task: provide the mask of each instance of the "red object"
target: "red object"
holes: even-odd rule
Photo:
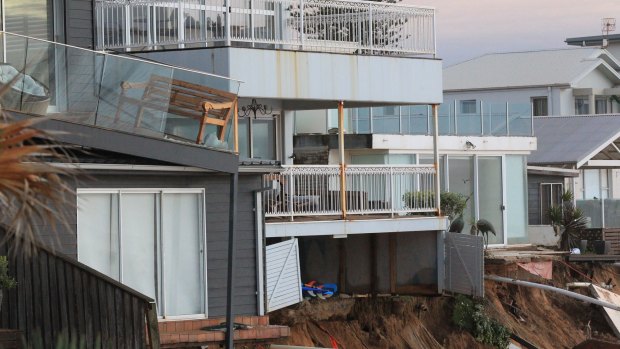
[[[339,348],[338,344],[334,337],[333,337],[330,335],[329,334],[331,344],[332,346],[332,348],[337,349]]]

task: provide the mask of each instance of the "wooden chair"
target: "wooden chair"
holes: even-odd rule
[[[123,104],[128,103],[138,105],[139,109],[135,119],[134,127],[140,127],[145,109],[153,109],[196,120],[199,124],[199,129],[196,139],[196,144],[201,144],[204,137],[204,130],[207,124],[215,125],[219,128],[218,139],[224,142],[229,122],[236,108],[237,98],[235,94],[196,84],[157,75],[153,75],[148,82],[131,82],[125,81],[121,83],[121,91],[114,122],[118,122],[122,109]],[[141,100],[126,95],[129,89],[144,89]]]

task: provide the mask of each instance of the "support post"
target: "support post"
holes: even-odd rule
[[[230,349],[234,349],[234,312],[233,314],[234,267],[233,263],[235,259],[235,234],[237,215],[237,202],[236,204],[238,185],[238,172],[230,174],[229,219],[228,250],[228,262],[227,285],[226,323],[226,348]]]
[[[438,140],[439,133],[438,130],[438,105],[433,103],[432,107],[434,127],[433,134],[433,150],[435,173],[435,204],[438,216],[441,216],[442,214],[440,207],[440,178],[439,163]]]
[[[224,15],[225,21],[225,46],[231,46],[231,8],[232,4],[231,0],[226,0],[225,3],[225,17]]]
[[[239,153],[238,140],[238,99],[236,99],[234,103],[234,111],[233,109],[234,115],[233,119],[234,137],[234,152],[238,154]]]
[[[347,212],[346,201],[346,179],[345,172],[346,168],[345,166],[344,143],[344,102],[340,101],[338,104],[338,118],[339,140],[340,169],[340,194],[342,217],[344,219],[346,219]]]

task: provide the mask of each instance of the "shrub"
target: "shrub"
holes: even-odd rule
[[[1,289],[7,290],[12,288],[16,286],[16,282],[8,273],[8,261],[6,256],[0,256],[0,290],[3,290]]]
[[[441,202],[441,210],[443,214],[449,217],[450,221],[462,214],[465,209],[469,198],[462,194],[453,192],[442,192],[440,196]],[[427,206],[434,206],[434,192],[420,191],[416,191],[414,192],[405,192],[402,198],[407,208],[412,202],[422,203]]]
[[[477,341],[486,344],[490,345],[496,348],[504,349],[509,346],[510,332],[507,328],[497,321],[491,318],[486,314],[482,303],[464,295],[456,295],[452,318],[452,322],[459,328],[467,331],[472,334]]]

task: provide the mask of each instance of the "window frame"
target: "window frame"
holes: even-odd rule
[[[595,114],[607,114],[608,107],[607,98],[606,96],[596,96],[595,99]],[[604,110],[601,112],[599,109],[599,102],[603,102]]]
[[[459,110],[460,114],[465,115],[476,115],[478,111],[478,101],[475,99],[470,99],[466,100],[460,100],[459,103]],[[469,110],[473,107],[473,111]]]
[[[548,116],[549,114],[549,110],[548,97],[546,96],[534,96],[536,97],[531,97],[532,111],[533,116]],[[537,102],[543,102],[545,108],[541,108],[539,113],[539,109],[537,107]]]
[[[163,237],[164,233],[161,227],[157,230],[155,239],[157,246],[155,246],[157,251],[156,259],[158,267],[162,267],[157,272],[155,283],[159,289],[156,289],[156,302],[158,306],[158,318],[167,319],[181,319],[204,318],[208,317],[209,302],[208,301],[208,278],[206,222],[206,192],[204,188],[76,188],[76,211],[79,215],[79,194],[118,194],[117,216],[118,226],[119,282],[123,282],[122,268],[123,270],[122,257],[122,228],[120,223],[121,219],[121,199],[123,194],[151,194],[155,195],[159,194],[160,205],[159,210],[156,214],[158,220],[162,220],[163,195],[168,194],[200,194],[199,200],[200,204],[199,211],[200,225],[200,247],[202,251],[202,268],[200,284],[202,288],[201,301],[202,313],[183,315],[167,315],[166,312],[165,279],[165,262],[163,252],[163,246],[164,242]],[[77,249],[78,262],[80,259],[80,248],[78,244]],[[76,225],[76,238],[80,230]]]
[[[575,115],[587,115],[591,114],[591,110],[590,101],[588,96],[574,96],[574,101]],[[587,110],[584,112],[581,111],[582,108],[586,108],[587,106]],[[581,106],[580,102],[582,102]]]
[[[539,204],[540,202],[539,211],[540,225],[550,225],[551,223],[547,223],[546,213],[543,210],[543,202],[547,200],[547,207],[550,208],[554,206],[553,200],[555,196],[554,195],[554,187],[559,190],[560,196],[564,193],[564,183],[558,182],[541,182],[539,186]],[[544,186],[549,186],[549,197],[547,198],[543,197],[544,190],[543,189]],[[559,186],[559,189],[556,187]]]

